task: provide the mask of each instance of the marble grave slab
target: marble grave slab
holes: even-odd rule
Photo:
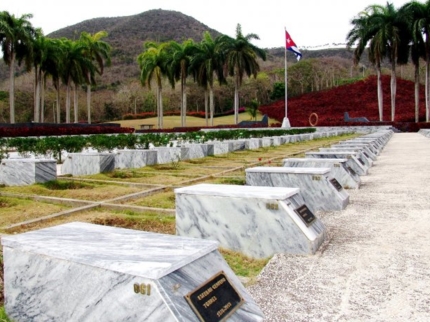
[[[153,165],[157,163],[157,151],[153,150],[137,150],[118,150],[115,155],[115,168],[120,169],[142,168],[148,165]]]
[[[359,189],[361,182],[360,176],[353,172],[349,170],[347,164],[347,159],[309,158],[289,158],[283,160],[283,167],[306,167],[317,168],[321,167],[330,168],[332,174],[335,179],[346,189]]]
[[[347,159],[346,163],[349,170],[354,173],[358,174],[359,176],[363,176],[368,174],[368,169],[363,163],[365,162],[360,162],[357,157],[356,153],[342,152],[328,152],[310,151],[305,153],[306,158],[330,158]]]
[[[27,159],[23,158],[21,159],[3,159],[0,164],[0,184],[8,186],[17,186],[28,185],[36,183],[42,183],[57,179],[56,160],[38,159]]]
[[[70,174],[74,176],[88,175],[101,173],[106,172],[110,172],[114,170],[115,166],[115,153],[91,153],[72,153],[68,154],[62,165],[61,170],[61,174]]]
[[[5,311],[14,322],[43,321],[110,321],[114,322],[133,321],[200,321],[197,314],[218,314],[221,319],[231,314],[228,321],[263,321],[264,315],[218,251],[218,242],[214,241],[153,233],[86,223],[75,222],[2,238],[4,262],[4,277]],[[215,291],[216,285],[226,291],[224,299]],[[189,301],[189,295],[195,292],[201,293],[193,301]],[[213,284],[212,279],[217,276],[223,277]],[[201,309],[196,311],[193,307]]]
[[[296,211],[307,208],[298,188],[244,186],[217,184],[199,184],[175,189],[176,203],[176,230],[178,235],[219,241],[222,247],[239,252],[254,258],[266,258],[277,253],[302,254],[314,254],[325,239],[325,228],[321,221],[315,216],[310,214],[306,221]]]
[[[373,162],[369,156],[368,156],[364,153],[362,148],[336,148],[330,147],[332,148],[319,148],[319,151],[324,152],[347,152],[356,153],[356,156],[360,163],[362,163],[368,169],[373,166]]]
[[[354,143],[342,143],[344,144],[338,143],[340,144],[335,144],[330,147],[335,148],[358,148],[362,149],[365,154],[373,160],[371,161],[375,161],[377,160],[377,156],[379,152],[370,145],[366,144]]]
[[[299,188],[305,202],[309,209],[314,213],[318,210],[329,211],[345,209],[349,202],[349,195],[336,179],[332,175],[329,168],[305,168],[283,167],[254,167],[245,169],[246,175],[246,184],[252,186],[282,187]]]

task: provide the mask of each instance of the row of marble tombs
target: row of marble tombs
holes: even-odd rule
[[[57,173],[63,175],[82,176],[114,171],[116,169],[126,169],[139,168],[151,165],[173,163],[190,159],[202,158],[207,156],[220,155],[239,150],[250,150],[285,144],[350,133],[347,129],[341,130],[302,134],[220,141],[215,141],[198,144],[194,143],[186,143],[176,146],[177,142],[170,142],[175,146],[169,147],[154,147],[150,149],[116,149],[110,152],[98,152],[90,148],[81,153],[71,153],[63,155],[63,163],[59,165],[53,157],[45,158],[24,158],[18,153],[13,153],[7,158],[0,161],[0,183],[9,186],[19,186],[45,182],[57,179]]]
[[[349,193],[344,189],[358,189],[361,183],[360,177],[368,174],[369,169],[391,136],[392,131],[383,131],[340,143],[328,148],[322,148],[317,152],[306,152],[306,158],[284,159],[282,167],[255,167],[245,169],[246,177],[246,185],[240,187],[233,185],[201,184],[175,189],[176,201],[176,235],[198,238],[218,240],[222,247],[240,252],[254,258],[267,258],[276,253],[303,254],[314,254],[324,240],[326,232],[324,225],[316,215],[317,211],[339,211],[345,209],[349,202]]]
[[[343,144],[365,145],[368,149],[347,147],[348,151],[323,151],[307,155],[307,159],[289,159],[284,161],[285,167],[253,168],[246,170],[247,186],[211,185],[198,185],[176,189],[177,236],[173,236],[76,222],[2,238],[4,262],[4,287],[6,312],[13,321],[149,321],[255,321],[262,321],[265,316],[218,251],[219,246],[235,250],[256,258],[266,257],[278,252],[298,254],[314,253],[324,240],[325,230],[323,223],[313,214],[320,210],[342,210],[348,203],[348,196],[343,187],[358,188],[361,175],[366,175],[369,167],[390,137],[391,131],[366,136]]]

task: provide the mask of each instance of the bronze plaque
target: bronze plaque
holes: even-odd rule
[[[358,174],[349,166],[347,168],[350,173],[355,176]]]
[[[343,187],[342,186],[337,180],[336,178],[333,178],[329,180],[334,187],[339,191],[342,190]]]
[[[307,226],[311,225],[312,223],[316,218],[314,215],[306,205],[302,205],[294,210],[304,222],[306,225]]]
[[[196,289],[184,296],[195,313],[202,322],[214,322],[223,321],[230,316],[242,305],[244,301],[243,299],[232,285],[223,271],[221,271]]]

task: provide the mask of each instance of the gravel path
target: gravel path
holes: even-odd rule
[[[344,211],[317,213],[327,228],[329,237],[326,242],[314,256],[300,256],[280,254],[275,255],[259,276],[258,283],[247,288],[267,317],[267,321],[430,321],[430,139],[416,133],[395,133],[365,177],[361,177],[363,185],[359,190],[348,190],[351,202]]]

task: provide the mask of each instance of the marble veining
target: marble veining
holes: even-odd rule
[[[157,152],[157,159],[156,164],[167,164],[169,163],[181,161],[181,148],[179,147],[156,147],[151,150],[153,150]]]
[[[363,150],[363,154],[364,153],[369,157],[370,157],[372,161],[376,161],[377,159],[377,154],[378,156],[377,150],[373,149],[373,147],[367,144],[353,143],[344,144],[346,143],[342,144],[335,144],[330,147],[335,148],[358,148]]]
[[[213,155],[220,155],[229,153],[229,144],[228,142],[220,141],[208,141],[207,143],[213,146]]]
[[[291,158],[283,160],[283,167],[308,167],[315,168],[322,167],[329,168],[334,178],[346,189],[358,189],[361,183],[360,177],[355,173],[348,171],[347,164],[346,165],[347,159],[335,159],[303,158]]]
[[[346,163],[348,168],[352,170],[351,172],[358,174],[359,176],[363,176],[368,174],[368,168],[359,161],[355,154],[356,153],[340,152],[320,152],[313,151],[309,152],[305,152],[305,153],[306,158],[330,158],[347,159]]]
[[[245,148],[246,150],[250,150],[259,149],[261,146],[261,139],[259,138],[250,138],[245,141]]]
[[[345,147],[347,148],[319,148],[319,151],[324,152],[346,152],[355,153],[355,155],[359,161],[363,164],[364,162],[364,166],[368,169],[373,166],[373,162],[369,157],[364,154],[361,148],[351,148]]]
[[[62,174],[70,174],[74,176],[97,174],[100,173],[113,171],[115,167],[115,153],[70,153],[64,161],[62,165],[61,170]]]
[[[224,142],[228,142],[229,146],[229,152],[240,151],[245,149],[245,140],[228,140]]]
[[[181,153],[181,159],[184,160],[203,158],[214,154],[213,147],[212,145],[206,144],[184,144],[186,145],[182,146]]]
[[[323,241],[325,234],[325,227],[318,218],[309,226],[306,226],[302,220],[294,210],[307,203],[296,188],[240,186],[214,184],[201,184],[193,186],[175,189],[176,203],[176,229],[178,235],[219,241],[222,247],[240,252],[254,258],[266,258],[276,253],[305,254],[314,254]]]
[[[156,164],[157,160],[157,150],[118,150],[115,155],[115,168],[123,169],[138,168],[144,167],[148,165],[152,165]]]
[[[246,175],[246,184],[253,186],[282,187],[298,187],[308,207],[314,213],[318,210],[328,211],[339,210],[343,210],[349,202],[349,194],[342,188],[338,191],[330,181],[333,177],[330,172],[330,168],[303,168],[281,167],[256,167],[245,169]]]
[[[3,184],[7,186],[17,186],[28,185],[36,183],[41,183],[57,179],[56,160],[30,159],[23,159],[2,159],[0,166],[0,184]]]
[[[231,321],[262,321],[264,317],[261,311],[217,250],[218,242],[214,241],[167,235],[82,223],[71,223],[2,238],[5,275],[5,309],[10,318],[17,322],[38,321],[171,321],[199,321],[182,294],[194,289],[209,279],[216,273],[223,271],[246,302],[231,317]]]

